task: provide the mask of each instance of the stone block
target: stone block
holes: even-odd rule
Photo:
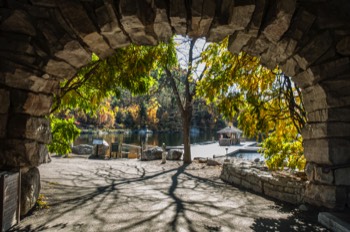
[[[0,114],[0,138],[5,138],[7,133],[7,125],[8,115],[6,114]]]
[[[308,162],[314,162],[320,164],[337,165],[339,164],[350,163],[350,141],[347,139],[329,138],[327,139],[305,140],[304,139],[303,144],[305,157]]]
[[[49,114],[52,102],[52,96],[48,95],[40,94],[36,94],[28,92],[16,90],[15,90],[11,92],[11,105],[13,112],[18,113],[22,113],[31,115],[36,116],[42,116],[47,115]]]
[[[315,139],[331,137],[350,137],[350,123],[342,122],[323,122],[321,123],[316,123],[308,124],[303,128],[302,133],[303,139]]]
[[[328,108],[327,95],[327,94],[323,87],[319,85],[315,85],[304,89],[302,89],[303,98],[304,102],[304,106],[307,112],[312,112],[316,110]]]
[[[253,184],[249,182],[244,179],[242,179],[241,186],[247,189],[251,190],[255,192],[261,193],[262,191],[262,189],[260,187]]]
[[[187,10],[185,5],[182,0],[174,0],[169,2],[169,16],[171,23],[171,25],[174,29],[176,34],[182,35],[185,36],[187,31]]]
[[[47,144],[51,142],[51,136],[52,138],[50,127],[50,123],[48,119],[44,118],[36,117],[32,117],[28,115],[21,114],[17,114],[12,116],[9,120],[8,125],[9,130],[8,131],[8,138],[19,138],[35,140],[36,141]]]
[[[163,152],[162,148],[158,147],[157,148],[149,149],[142,152],[141,159],[142,161],[157,160],[163,159],[162,158],[162,154]]]
[[[106,0],[105,2],[104,0],[104,5],[96,10],[96,15],[101,16],[99,15],[103,15],[103,20],[98,19],[101,30],[101,35],[105,38],[106,38],[112,48],[114,49],[127,46],[130,42],[130,41],[127,35],[125,35],[121,28],[116,14],[116,10],[114,7],[114,2],[111,0]]]
[[[263,21],[264,16],[266,11],[267,4],[267,0],[256,0],[255,3],[255,9],[253,14],[251,18],[251,22],[249,23],[248,28],[249,34],[253,35],[255,37],[257,36],[260,30],[261,25]]]
[[[334,209],[343,209],[346,203],[346,189],[343,187],[336,186],[332,185],[324,185],[312,183],[310,183],[306,186],[305,195],[305,199],[304,197],[305,202],[318,206],[323,206]]]
[[[87,64],[91,59],[91,54],[86,51],[79,43],[78,41],[73,40],[64,45],[64,49],[55,53],[55,56],[65,61],[76,68],[79,68]]]
[[[190,26],[189,30],[187,34],[191,37],[195,37],[196,38],[206,36],[215,14],[215,0],[209,0],[205,1],[201,0],[194,0],[192,1],[191,2],[191,15]]]
[[[40,93],[45,93],[52,94],[58,92],[59,82],[55,80],[47,78],[39,77],[34,74],[28,72],[20,69],[16,69],[15,72],[11,73],[5,73],[3,79],[0,80],[0,83],[2,83],[10,87],[26,90],[29,90],[33,92]]]
[[[40,191],[41,187],[40,180],[40,173],[37,167],[33,167],[29,169],[26,168],[21,170],[21,200],[20,204],[21,210],[21,216],[25,215],[34,207],[39,196]]]
[[[246,28],[248,24],[251,20],[255,7],[255,1],[249,0],[236,0],[232,9],[232,13],[229,16],[228,23],[230,26],[234,31],[238,30],[242,30]]]
[[[298,41],[300,41],[304,36],[310,29],[314,22],[316,18],[314,15],[304,9],[300,8],[296,11],[296,12],[291,23],[290,27],[287,32],[287,36],[292,38]]]
[[[298,196],[295,194],[294,193],[292,194],[284,192],[281,192],[273,188],[267,187],[264,184],[264,194],[273,198],[283,201],[293,204],[297,204],[301,202],[298,202]]]
[[[168,19],[167,11],[167,7],[165,2],[160,0],[156,0],[155,3],[155,14],[156,14],[153,27],[154,27],[154,31],[157,36],[159,41],[168,42],[170,38],[171,38],[173,34],[172,29],[170,23]]]
[[[281,68],[286,75],[292,77],[292,78],[295,83],[294,78],[294,77],[299,71],[299,67],[295,59],[291,58],[287,60],[281,65]]]
[[[305,165],[305,170],[304,170],[308,180],[311,181],[315,180],[314,179],[314,174],[315,164],[310,162],[307,162],[306,167]]]
[[[5,140],[0,141],[0,146],[5,149],[0,151],[0,155],[3,159],[0,159],[0,166],[7,167],[33,167],[38,166],[43,163],[45,159],[48,154],[48,151],[45,144],[38,143],[38,142],[20,139],[21,140],[15,139]]]
[[[314,179],[315,181],[323,184],[327,184],[332,185],[334,180],[334,177],[333,170],[329,170],[329,171],[323,168],[324,167],[315,166],[314,169]]]
[[[332,38],[328,30],[319,34],[312,39],[311,39],[309,43],[302,48],[299,52],[299,53],[294,56],[295,59],[303,70],[305,70],[318,60],[330,47],[332,44]]]
[[[53,76],[63,80],[70,79],[76,74],[77,70],[76,68],[67,63],[63,61],[59,61],[51,59],[52,60],[49,60],[44,69],[45,72]]]
[[[228,50],[232,53],[236,54],[240,53],[243,47],[247,44],[249,40],[252,36],[250,34],[246,33],[243,31],[237,31],[231,36],[229,38]]]
[[[108,45],[101,35],[98,33],[96,28],[88,15],[81,2],[78,1],[62,0],[57,3],[64,18],[69,22],[71,27],[75,33],[79,35],[84,42],[89,46],[91,50],[95,53],[101,58],[105,58],[110,55],[114,52],[112,48]]]
[[[4,89],[0,89],[0,114],[4,114],[8,113],[9,105],[10,107],[10,95],[9,91],[8,91]],[[0,80],[1,83],[2,79],[2,77]]]
[[[350,56],[350,36],[347,36],[343,38],[337,43],[336,48],[337,52],[342,55],[346,56]]]
[[[36,30],[34,26],[31,22],[32,22],[28,16],[26,12],[19,10],[13,10],[13,11],[9,13],[8,17],[5,17],[5,13],[0,26],[0,30],[5,32],[5,31],[28,35],[32,36],[36,36]]]
[[[282,36],[287,30],[289,28],[292,17],[296,8],[296,1],[294,0],[279,0],[281,1],[276,1],[272,3],[275,4],[275,7],[270,7],[270,11],[267,14],[267,20],[266,27],[264,28],[262,33],[266,36],[267,39],[273,42],[275,42],[279,41]]]
[[[167,154],[166,159],[169,160],[180,160],[183,154],[183,151],[181,150],[175,150],[174,149],[170,150]]]
[[[155,34],[153,29],[153,25],[155,17],[155,13],[154,10],[150,4],[143,0],[132,0],[134,1],[126,0],[122,0],[120,3],[120,9],[121,17],[120,22],[123,26],[124,29],[131,39],[133,43],[144,45],[156,45],[158,42]],[[141,11],[137,9],[143,9]]]
[[[340,168],[335,170],[334,172],[335,184],[337,185],[341,185],[350,186],[350,167],[346,167],[348,168]]]

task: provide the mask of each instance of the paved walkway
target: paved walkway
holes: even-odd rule
[[[182,166],[182,162],[168,162],[162,166],[159,161],[142,162],[137,160],[89,160],[85,158],[53,158],[52,162],[40,166],[42,182],[42,192],[47,198],[50,208],[36,211],[31,215],[23,219],[19,227],[13,231],[81,231],[85,232],[94,231],[133,231],[137,232],[152,231],[278,231],[327,231],[318,224],[316,211],[301,212],[294,206],[281,204],[249,192],[225,184],[219,178],[221,167],[209,167],[204,164],[194,163],[188,166]]]

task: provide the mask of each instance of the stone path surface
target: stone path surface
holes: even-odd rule
[[[79,158],[61,158],[53,157],[51,163],[40,165],[42,185],[42,191],[50,207],[46,209],[37,210],[23,219],[19,227],[12,231],[138,231],[235,231],[327,231],[324,227],[317,223],[317,212],[313,210],[306,212],[299,211],[298,207],[279,203],[223,183],[219,178],[221,167],[210,167],[205,164],[195,163],[184,167],[181,162],[174,161],[161,165],[159,161],[142,162],[137,160],[90,160],[85,157]]]

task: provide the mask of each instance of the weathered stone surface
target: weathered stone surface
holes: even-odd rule
[[[349,56],[350,54],[350,36],[346,36],[348,37],[345,37],[338,42],[336,46],[336,49],[338,53],[345,56]]]
[[[70,79],[75,75],[77,71],[76,68],[75,68],[69,64],[63,61],[59,61],[52,59],[51,59],[46,65],[44,69],[45,72],[53,76],[63,80],[66,79]]]
[[[79,42],[73,40],[67,43],[62,50],[56,53],[55,56],[61,59],[66,61],[68,63],[77,68],[79,68],[87,64],[91,59],[91,54],[88,53],[79,43]]]
[[[350,62],[349,58],[342,58],[334,60],[324,63],[321,65],[312,66],[306,70],[302,72],[296,76],[293,76],[293,81],[297,83],[301,88],[306,88],[310,86],[314,85],[321,81],[325,79],[332,79],[344,73],[348,73],[349,72]]]
[[[277,42],[287,30],[288,29],[294,12],[296,8],[296,1],[294,0],[278,0],[280,1],[275,1],[274,4],[276,4],[276,8],[270,8],[272,9],[268,14],[269,19],[267,25],[263,30],[263,34],[271,41],[273,42]]]
[[[101,7],[96,10],[96,14],[98,18],[99,25],[101,26],[101,35],[103,35],[108,41],[111,47],[114,49],[126,46],[130,43],[130,41],[127,35],[125,35],[121,28],[116,14],[116,10],[114,6],[113,0],[108,0],[104,1],[104,6]],[[103,19],[99,19],[102,15]]]
[[[217,6],[217,14],[213,21],[212,25],[209,31],[207,40],[214,42],[219,42],[227,36],[232,34],[236,31],[239,31],[245,29],[250,21],[254,11],[255,5],[253,1],[234,1],[222,1],[221,6]],[[247,34],[242,32],[233,36],[236,38],[230,46],[234,46],[233,51],[238,53],[241,47],[246,44],[248,39],[253,35],[251,34]]]
[[[41,94],[36,94],[28,92],[22,91],[16,90],[18,91],[12,91],[11,94],[11,104],[12,110],[16,113],[23,113],[35,116],[42,116],[47,115],[49,114],[52,102],[52,96]]]
[[[174,149],[170,150],[167,154],[166,159],[169,160],[180,160],[182,155],[183,155],[183,151],[181,150],[172,150]]]
[[[46,93],[51,94],[55,93],[58,89],[59,85],[58,81],[46,78],[36,76],[26,71],[18,69],[13,73],[5,73],[3,78],[1,80],[0,78],[0,83],[2,83],[10,87],[18,88],[19,89],[28,90],[39,93]]]
[[[0,166],[7,167],[32,167],[39,166],[45,159],[48,153],[48,151],[45,144],[41,144],[37,142],[33,141],[26,140],[20,139],[21,140],[15,139],[7,140],[0,141],[0,146],[5,149],[0,150],[0,155],[3,159],[0,159]]]
[[[32,117],[28,115],[20,114],[12,115],[8,123],[10,129],[8,133],[9,138],[19,138],[35,140],[36,141],[47,144],[51,142],[51,137],[50,123],[48,119],[44,118]]]
[[[306,140],[303,141],[304,152],[306,160],[310,162],[314,162],[320,164],[337,165],[339,164],[350,163],[350,141],[346,139],[328,138],[329,139]]]
[[[182,35],[186,35],[187,29],[187,10],[185,5],[182,0],[174,0],[169,2],[169,16],[171,24],[171,25],[174,29],[176,34]]]
[[[248,27],[249,34],[251,34],[257,37],[259,33],[261,25],[263,21],[263,17],[264,17],[267,5],[267,0],[256,0],[255,3],[255,9]]]
[[[0,138],[4,138],[6,137],[7,129],[7,125],[8,115],[6,114],[0,114]]]
[[[291,22],[291,26],[288,30],[287,35],[292,38],[298,41],[299,41],[303,38],[305,34],[307,34],[314,22],[316,18],[314,15],[304,9],[298,9],[293,18],[293,22]]]
[[[21,172],[21,202],[20,206],[21,208],[21,214],[22,216],[27,214],[34,206],[39,196],[40,191],[41,187],[40,180],[40,175],[39,171],[37,167],[33,167],[29,169],[22,169]]]
[[[263,171],[258,169],[254,167],[255,163],[244,164],[244,168],[241,162],[234,160],[234,163],[224,163],[220,178],[226,182],[237,185],[274,198],[287,202],[294,204],[299,204],[303,202],[304,191],[305,187],[305,182],[298,178],[281,174]]]
[[[155,14],[156,14],[153,26],[154,27],[154,31],[160,41],[167,42],[171,37],[173,35],[170,23],[168,19],[167,11],[167,7],[165,2],[161,0],[156,0],[155,3]]]
[[[191,21],[190,27],[188,33],[189,36],[197,38],[200,37],[207,35],[210,26],[212,22],[213,18],[215,14],[215,0],[195,0],[191,2]]]
[[[4,89],[0,89],[0,114],[6,114],[8,111],[10,104],[10,95],[9,91],[8,91]],[[2,77],[0,80],[1,81]]]
[[[228,22],[229,26],[233,29],[233,31],[245,29],[250,21],[251,21],[252,15],[254,11],[255,7],[254,1],[248,0],[239,0],[234,2],[234,6],[233,7],[232,12],[229,16]]]
[[[10,12],[8,16],[3,18],[2,17],[2,21],[0,25],[0,30],[3,31],[7,31],[12,32],[34,36],[36,35],[36,30],[30,19],[26,13],[20,10],[15,10],[11,12]]]
[[[93,146],[88,144],[81,144],[79,145],[73,146],[72,149],[72,153],[77,154],[92,154],[93,152]]]
[[[307,112],[312,112],[316,110],[328,108],[327,99],[327,94],[323,87],[319,85],[315,85],[304,89],[302,89],[302,91],[304,102],[304,106]]]
[[[324,32],[319,34],[314,38],[305,46],[294,56],[295,59],[303,70],[305,70],[309,67],[315,62],[329,49],[332,44],[332,38],[328,30]]]
[[[232,53],[239,54],[244,46],[246,45],[251,37],[251,35],[242,31],[237,31],[231,36],[229,38],[228,50]]]
[[[315,180],[314,179],[314,175],[315,165],[316,164],[309,162],[308,161],[305,167],[305,170],[304,170],[308,180],[311,181]]]
[[[308,122],[350,122],[350,110],[349,108],[345,108],[341,107],[343,108],[333,108],[323,109],[308,113],[307,116]]]
[[[141,159],[142,161],[157,160],[163,159],[162,158],[162,154],[163,152],[162,148],[158,147],[157,148],[149,149],[142,152]]]
[[[292,78],[294,82],[294,76],[298,73],[299,67],[297,63],[294,58],[290,58],[284,62],[285,63],[281,65],[281,68],[286,75],[292,77]]]
[[[311,183],[306,186],[305,195],[305,201],[308,203],[319,206],[325,206],[329,208],[342,208],[345,206],[346,202],[346,193],[345,188],[337,186],[323,185]]]
[[[207,161],[207,165],[210,166],[220,166],[221,164],[221,163],[213,159],[208,159]]]
[[[155,18],[155,14],[154,10],[151,5],[144,0],[121,0],[120,3],[120,10],[122,15],[120,21],[123,26],[124,30],[128,33],[133,43],[147,45],[157,45],[157,40],[155,32],[154,34],[153,23]],[[142,11],[138,10],[141,7]]]
[[[339,168],[334,171],[335,184],[337,185],[341,185],[350,186],[350,167],[345,167],[347,168]]]
[[[73,29],[90,48],[92,51],[96,53],[99,57],[104,58],[112,54],[113,54],[113,49],[107,44],[103,38],[98,32],[83,6],[82,6],[81,2],[77,1],[67,0],[63,0],[56,2],[66,20],[68,20],[72,29]]]
[[[337,122],[328,122],[326,123],[316,123],[308,124],[304,127],[302,132],[303,138],[304,139],[314,139],[318,138],[335,137],[349,137],[350,135],[350,125],[349,123]]]
[[[320,183],[327,184],[331,185],[333,183],[334,179],[333,171],[331,170],[327,170],[322,167],[315,166],[314,169],[315,167],[314,175],[314,179],[315,181]]]

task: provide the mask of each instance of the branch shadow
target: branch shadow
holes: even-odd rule
[[[298,228],[301,232],[319,225],[315,221],[307,219],[301,225],[298,214],[290,209],[250,193],[226,184],[220,180],[218,171],[203,175],[204,171],[209,172],[214,170],[208,169],[204,170],[202,166],[184,165],[169,162],[162,166],[158,163],[152,162],[102,162],[90,161],[85,164],[78,160],[69,161],[72,165],[63,162],[58,164],[52,163],[47,168],[43,168],[42,192],[47,196],[50,208],[36,212],[11,231],[54,231],[59,229],[69,231],[212,231],[244,231],[248,230],[261,231],[272,231],[272,228],[283,229]]]

